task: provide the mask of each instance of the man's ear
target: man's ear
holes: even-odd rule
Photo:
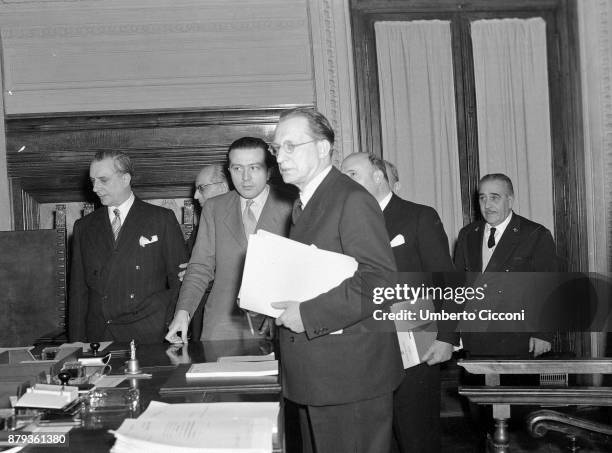
[[[125,184],[132,186],[131,185],[131,175],[128,173],[123,173],[122,176],[121,176]]]
[[[330,154],[331,146],[330,142],[324,139],[317,141],[317,144],[318,154],[320,158],[328,157]]]
[[[373,179],[376,184],[380,184],[381,182],[384,178],[384,176],[381,170],[379,169],[375,169],[373,173]]]

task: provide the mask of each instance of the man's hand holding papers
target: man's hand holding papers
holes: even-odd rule
[[[272,303],[272,307],[276,309],[284,310],[281,315],[277,318],[275,322],[278,327],[283,325],[295,333],[301,333],[305,331],[299,308],[300,302],[294,301],[286,301],[284,302],[276,302]]]
[[[283,316],[277,325],[284,325],[296,332],[304,332],[299,309],[299,303],[313,298],[335,287],[354,274],[357,269],[357,262],[350,256],[324,250],[276,235],[260,229],[255,235],[251,235],[248,246],[239,298],[241,308],[264,314],[276,318]]]

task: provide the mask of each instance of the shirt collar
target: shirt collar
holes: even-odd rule
[[[502,236],[510,221],[513,215],[513,214],[512,210],[510,213],[503,222],[496,226],[495,237],[498,238]],[[490,224],[486,223],[485,230],[485,236],[488,236],[492,227]]]
[[[332,168],[331,164],[324,169],[311,180],[304,188],[300,193],[300,199],[304,208],[311,198],[318,187],[329,173]]]
[[[257,220],[258,220],[260,214],[267,200],[268,195],[270,190],[269,185],[266,185],[264,189],[257,196],[252,199],[253,203],[251,206]],[[246,206],[248,199],[241,196],[240,197],[241,212],[243,212]]]
[[[120,217],[123,224],[134,202],[135,197],[132,191],[127,200],[122,203],[121,205],[117,206],[110,206],[107,208],[109,217],[112,223],[115,216],[114,211],[117,208],[120,212]]]
[[[379,203],[381,210],[385,211],[384,210],[388,205],[392,197],[393,193],[394,192],[389,191],[389,192],[383,199],[379,201]]]

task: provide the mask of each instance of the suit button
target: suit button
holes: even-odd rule
[[[497,293],[499,294],[503,294],[503,290],[498,290]]]
[[[138,265],[136,265],[135,268],[136,270],[140,270],[140,266]]]
[[[106,323],[108,325],[112,324],[112,320],[107,320]]]
[[[105,301],[109,300],[108,299],[108,295],[107,297],[106,295],[101,298]]]
[[[290,336],[289,339],[290,342],[293,343],[295,342],[295,338],[294,336]]]
[[[129,296],[130,299],[134,299],[135,296],[132,292]]]

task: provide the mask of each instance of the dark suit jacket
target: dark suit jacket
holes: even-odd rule
[[[449,251],[448,239],[441,221],[435,209],[431,207],[404,200],[393,194],[383,212],[390,242],[399,235],[405,240],[403,244],[392,247],[398,272],[451,272],[455,270]],[[454,344],[459,344],[459,335],[453,332],[457,322],[445,323],[439,326],[438,340]],[[456,305],[452,302],[442,306],[447,311],[457,311]],[[434,283],[444,284],[443,280]]]
[[[214,279],[212,289],[204,307],[204,316],[201,340],[220,339],[237,339],[251,336],[245,315],[236,302],[242,276],[247,247],[247,241],[242,220],[239,194],[235,190],[207,200],[203,206],[196,241],[182,286],[176,310],[187,310],[192,316],[209,284]],[[280,195],[271,186],[268,198],[260,216],[256,229],[262,229],[283,236],[288,234],[291,216],[292,201]]]
[[[374,321],[371,314],[375,306],[369,301],[362,301],[362,283],[370,277],[384,287],[389,284],[388,276],[396,270],[380,209],[375,199],[361,186],[333,167],[310,199],[297,222],[291,229],[290,238],[322,249],[353,256],[358,263],[358,270],[353,276],[329,291],[301,304],[300,311],[305,330],[301,335],[284,328],[279,329],[284,396],[297,403],[316,406],[342,404],[380,396],[395,389],[403,377],[403,372],[397,337],[392,324],[382,333],[382,321]],[[296,263],[296,278],[299,278],[299,263]],[[342,329],[342,334],[329,334]]]
[[[140,343],[163,342],[168,322],[173,312],[180,284],[178,277],[178,265],[187,259],[182,232],[173,212],[167,209],[144,202],[136,198],[122,226],[117,243],[113,238],[107,208],[103,207],[77,221],[74,226],[70,284],[69,317],[69,333],[72,341],[93,341],[106,340],[127,341],[134,339]],[[142,247],[139,238],[144,237],[150,240],[155,234],[159,240]]]
[[[500,276],[486,273],[511,272],[553,272],[557,270],[558,262],[553,239],[549,229],[514,213],[499,242],[483,274],[477,278],[474,284],[480,286],[487,284],[487,294],[499,294],[501,298],[505,289],[497,289],[496,285],[504,283]],[[524,355],[528,353],[528,340],[531,335],[548,341],[552,339],[552,333],[487,333],[485,337],[478,333],[462,334],[465,348],[474,354],[493,355]],[[482,242],[486,223],[482,220],[471,223],[460,231],[455,251],[455,265],[458,271],[482,273]]]

